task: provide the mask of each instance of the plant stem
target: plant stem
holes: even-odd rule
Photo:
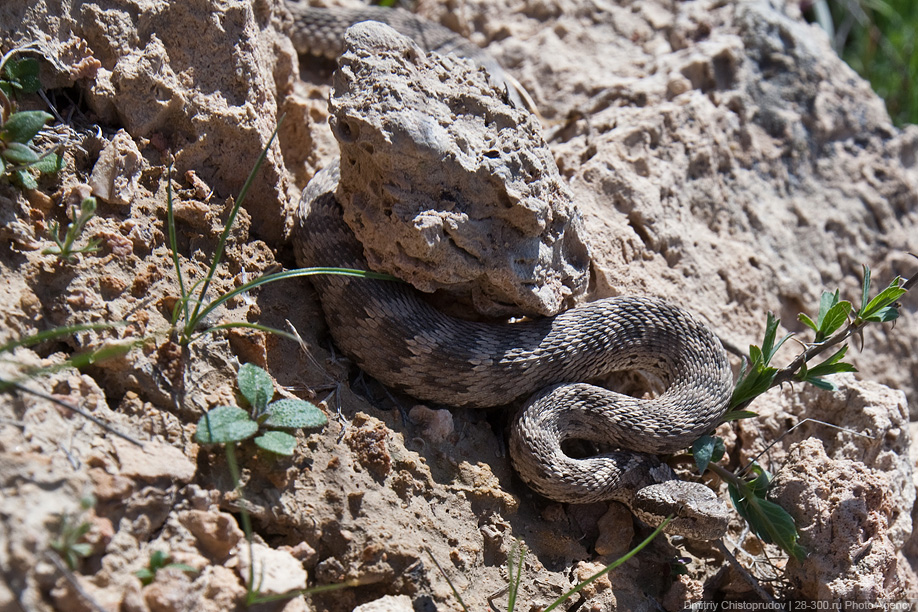
[[[708,469],[716,474],[723,480],[735,486],[740,487],[742,483],[742,479],[732,472],[726,469],[717,463],[712,462],[707,465],[707,469]]]
[[[796,357],[785,367],[776,372],[768,389],[793,381],[797,373],[803,365],[829,348],[842,343],[855,334],[861,331],[870,321],[856,320],[849,322],[845,328],[819,343],[814,343]],[[908,292],[918,281],[918,272],[904,282],[900,287]],[[753,397],[734,407],[732,411],[742,410],[757,398]]]
[[[183,336],[187,339],[190,335],[199,317],[198,314],[220,261],[231,230],[238,212],[260,168],[267,156],[271,146],[275,139],[279,128],[284,118],[283,115],[279,120],[266,145],[262,150],[257,160],[245,182],[226,222],[210,267],[200,291],[197,302],[190,317],[186,319],[186,325]]]

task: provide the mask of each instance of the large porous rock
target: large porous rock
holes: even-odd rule
[[[502,88],[494,85],[482,70],[470,62],[450,56],[427,55],[411,41],[383,24],[368,22],[351,27],[346,36],[347,52],[341,57],[330,102],[333,129],[341,148],[341,179],[337,195],[345,211],[345,219],[363,244],[370,267],[399,276],[425,292],[445,289],[456,295],[470,296],[477,311],[488,315],[556,314],[587,288],[589,255],[582,238],[582,222],[533,115],[511,104]]]
[[[916,587],[915,575],[901,551],[901,540],[895,537],[895,522],[901,515],[903,500],[897,497],[894,485],[880,472],[854,461],[829,458],[820,439],[812,438],[794,447],[777,479],[774,496],[778,501],[792,509],[802,541],[810,554],[804,560],[789,560],[786,575],[798,597],[816,600],[899,600]]]
[[[5,3],[0,9],[0,21],[21,24],[9,37],[12,44],[37,46],[46,61],[43,83],[47,88],[77,86],[88,104],[91,119],[104,129],[123,127],[150,162],[167,161],[162,153],[173,153],[177,175],[192,170],[213,189],[217,198],[236,197],[270,139],[281,111],[283,96],[294,86],[296,59],[290,42],[276,30],[286,16],[280,0],[262,2],[199,0],[178,3],[135,0],[117,3],[60,3],[42,0],[31,3]],[[251,186],[247,198],[256,234],[276,240],[283,234],[284,212],[289,184],[279,144],[275,141]]]
[[[834,377],[838,390],[829,391],[808,387],[772,391],[764,400],[760,417],[739,424],[737,447],[742,449],[743,463],[759,455],[768,447],[768,464],[777,473],[771,497],[794,516],[802,544],[810,554],[805,559],[789,561],[786,575],[797,596],[809,599],[870,600],[899,598],[916,584],[915,576],[902,552],[913,528],[911,515],[916,496],[909,450],[908,409],[903,392],[868,381],[858,381],[851,374]]]
[[[796,319],[801,310],[815,316],[822,290],[840,289],[843,298],[859,302],[863,263],[873,269],[874,294],[897,275],[911,276],[918,268],[908,252],[918,252],[918,126],[893,127],[878,96],[834,53],[825,32],[801,19],[800,3],[780,0],[606,3],[567,0],[549,3],[512,2],[504,11],[488,0],[468,0],[482,14],[473,23],[482,25],[482,39],[494,41],[488,48],[532,94],[542,115],[555,122],[548,140],[582,214],[593,261],[592,297],[628,294],[655,295],[692,310],[713,325],[721,337],[741,347],[761,343],[765,312],[771,310],[805,342],[813,338]],[[918,292],[903,296],[903,316],[894,326],[871,325],[865,332],[864,351],[851,349],[848,356],[864,377],[906,391],[912,411],[918,410],[918,358]],[[435,17],[447,20],[444,3],[428,3]],[[774,364],[785,365],[795,345],[789,343]]]

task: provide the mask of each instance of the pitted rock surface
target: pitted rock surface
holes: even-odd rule
[[[533,115],[511,104],[504,88],[490,82],[484,70],[465,60],[424,53],[415,43],[380,24],[369,23],[349,31],[330,102],[331,122],[341,147],[341,180],[336,194],[345,212],[345,219],[363,245],[371,268],[394,274],[426,292],[444,289],[455,296],[470,298],[478,313],[499,316],[527,314],[554,315],[565,308],[587,288],[590,256],[582,237],[582,221]]]

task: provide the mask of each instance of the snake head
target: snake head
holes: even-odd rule
[[[723,502],[716,496],[712,490],[702,484],[677,480],[669,480],[665,482],[646,486],[637,491],[631,503],[631,509],[637,517],[652,526],[659,526],[667,516],[672,514],[673,518],[664,531],[672,535],[677,535],[696,540],[713,540],[721,538],[726,531],[729,521],[729,511]]]

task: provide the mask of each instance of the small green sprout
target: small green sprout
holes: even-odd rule
[[[282,116],[249,174],[234,203],[218,242],[206,276],[189,287],[183,274],[179,259],[171,180],[166,182],[167,202],[167,219],[168,237],[180,295],[172,314],[171,323],[178,345],[185,347],[207,334],[229,328],[245,328],[256,329],[298,342],[298,337],[284,331],[258,324],[245,322],[230,322],[212,326],[196,333],[204,320],[220,306],[237,296],[242,295],[263,285],[285,279],[324,274],[333,274],[381,280],[398,280],[393,276],[374,272],[340,268],[311,267],[288,270],[259,277],[219,296],[211,301],[207,299],[208,292],[222,258],[235,219],[258,172],[265,160],[283,119]]]
[[[275,454],[288,456],[292,455],[296,444],[296,438],[289,433],[270,428],[295,429],[324,427],[327,423],[327,417],[311,402],[293,399],[281,399],[271,402],[275,392],[272,379],[264,370],[252,364],[244,364],[238,372],[237,383],[240,391],[251,407],[251,413],[235,406],[217,406],[204,415],[197,424],[195,439],[202,444],[224,444],[240,442],[254,436],[261,429],[266,429],[253,442],[262,449]]]
[[[13,104],[10,99],[16,93],[33,93],[41,87],[38,78],[38,61],[31,58],[13,60],[12,55],[20,50],[15,49],[0,58],[0,180],[10,179],[21,187],[28,189],[37,188],[37,182],[31,171],[33,170],[41,174],[54,174],[62,168],[63,159],[57,152],[58,147],[53,147],[44,151],[37,150],[32,140],[52,116],[44,111],[27,111],[13,112]]]
[[[86,224],[94,216],[97,206],[96,198],[90,197],[84,199],[79,209],[74,205],[72,209],[74,220],[69,224],[63,237],[61,237],[60,224],[55,221],[51,223],[51,235],[56,245],[43,250],[43,254],[56,254],[59,258],[72,263],[75,259],[74,253],[91,253],[99,251],[100,239],[92,237],[85,246],[79,247],[73,246]]]
[[[33,58],[22,58],[17,60],[9,59],[3,66],[3,70],[0,76],[0,91],[8,98],[12,98],[18,94],[29,94],[37,92],[41,86],[39,78],[39,61]]]
[[[151,553],[147,566],[135,572],[134,575],[138,577],[144,586],[151,584],[155,579],[157,572],[162,569],[177,569],[186,572],[193,573],[197,573],[197,569],[187,564],[171,562],[171,557],[166,553],[160,550],[156,550]]]
[[[40,152],[31,141],[52,115],[41,111],[23,111],[13,113],[4,121],[0,122],[0,180],[10,177],[13,182],[26,189],[36,189],[38,184],[30,169],[42,174],[54,174],[62,168],[63,158],[56,153],[56,147]]]
[[[60,518],[58,537],[50,542],[51,548],[57,552],[70,570],[75,570],[78,566],[81,559],[89,556],[92,552],[91,544],[79,541],[91,530],[91,524],[86,520],[78,520],[77,516],[63,514]],[[89,496],[81,499],[80,506],[83,512],[95,506],[95,499]]]

